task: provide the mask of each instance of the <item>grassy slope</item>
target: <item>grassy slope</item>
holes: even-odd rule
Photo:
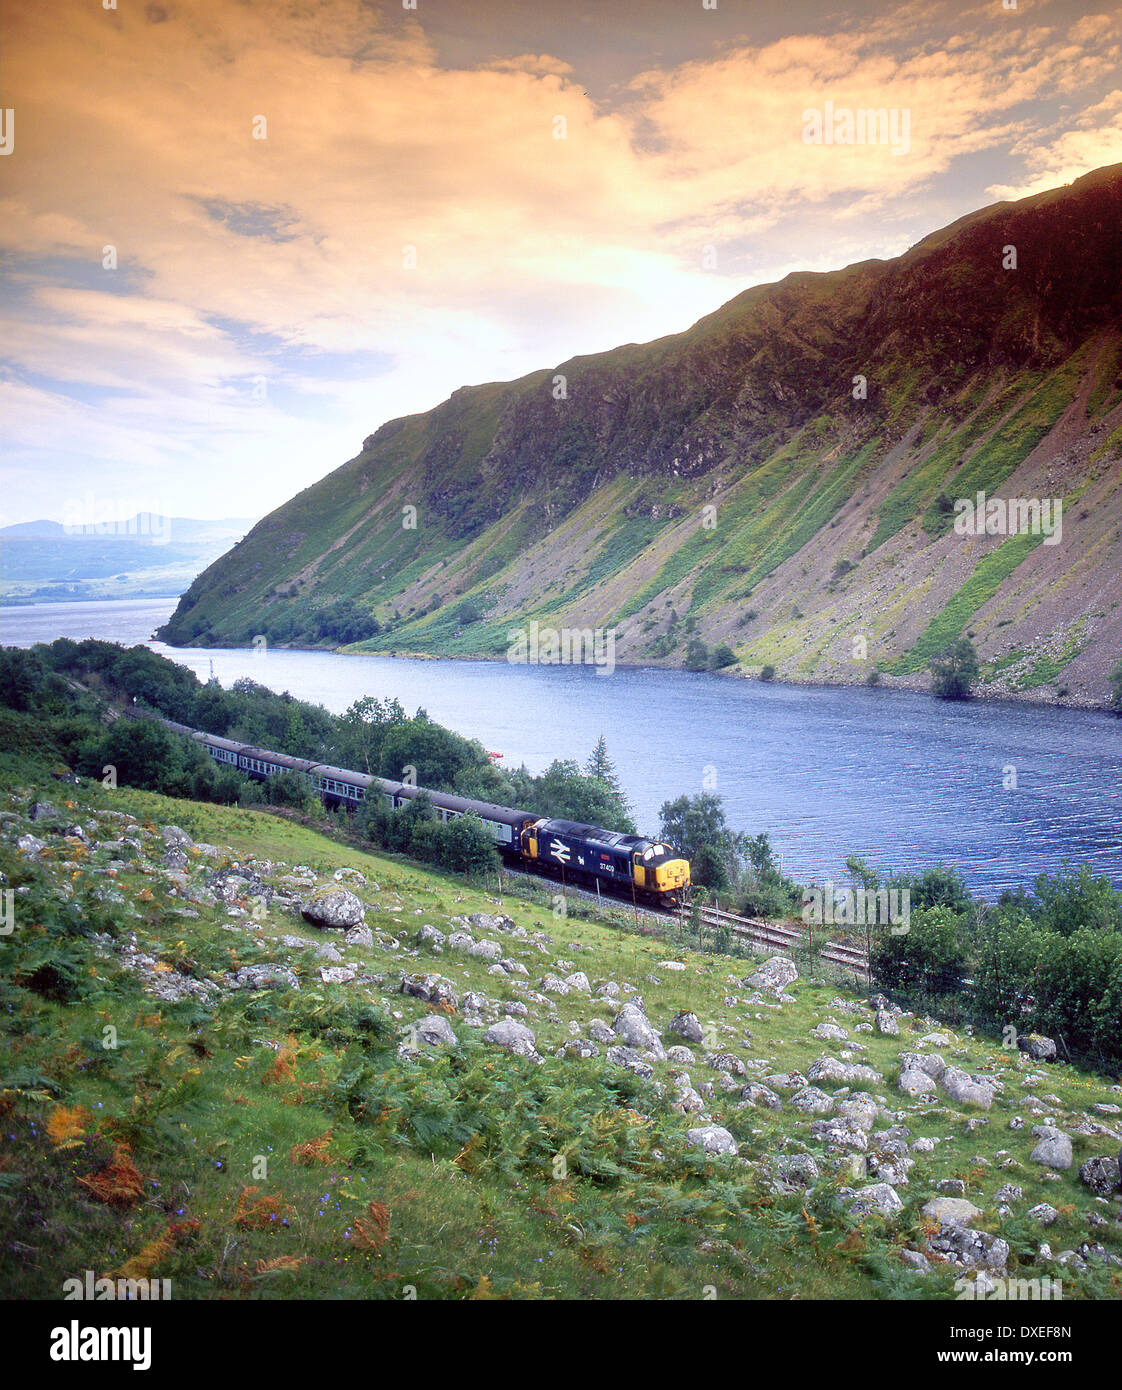
[[[290,953],[302,990],[227,994],[213,1009],[159,1003],[103,957],[89,957],[93,994],[64,1006],[23,988],[7,1013],[1,1089],[0,1230],[9,1251],[1,1281],[6,1296],[56,1297],[63,1279],[88,1269],[172,1277],[175,1297],[402,1297],[408,1284],[423,1298],[698,1297],[712,1284],[722,1297],[949,1297],[954,1273],[912,1274],[894,1253],[924,1234],[918,1209],[940,1177],[961,1176],[971,1197],[1018,1250],[1017,1274],[1043,1273],[1030,1256],[1042,1235],[1022,1213],[1044,1199],[1063,1213],[1046,1235],[1057,1251],[1085,1239],[1092,1201],[1073,1171],[1050,1183],[1030,1161],[1032,1104],[1066,1124],[1111,1093],[1103,1082],[1057,1065],[1031,1087],[1023,1060],[988,1041],[961,1037],[943,1052],[957,1064],[1004,1079],[1008,1089],[980,1131],[945,1101],[912,1104],[893,1089],[897,1051],[910,1043],[866,1034],[861,1059],[886,1074],[874,1091],[906,1116],[913,1133],[941,1139],[933,1155],[917,1154],[904,1212],[892,1225],[843,1216],[824,1180],[813,1197],[776,1195],[764,1178],[776,1153],[823,1152],[798,1111],[735,1110],[736,1092],[709,1102],[715,1119],[730,1126],[749,1162],[702,1158],[683,1143],[687,1118],[667,1112],[643,1084],[599,1060],[554,1059],[549,1053],[607,1007],[578,993],[530,1006],[542,1067],[469,1041],[451,1053],[408,1064],[377,1048],[377,1028],[355,1022],[367,1002],[393,1032],[431,1007],[370,984],[322,985],[311,953]],[[789,1071],[838,1046],[809,1037],[819,1020],[855,1025],[834,985],[800,980],[794,1004],[752,1008],[740,999],[745,962],[675,948],[616,926],[564,918],[508,897],[503,909],[542,942],[502,940],[537,980],[562,957],[591,978],[639,985],[649,1016],[661,1026],[683,1007],[717,1030],[721,1049]],[[489,976],[486,962],[459,953],[404,959],[419,924],[497,907],[489,896],[433,873],[345,847],[302,827],[258,813],[170,801],[154,794],[85,788],[64,809],[85,822],[123,811],[151,830],[170,821],[222,849],[223,858],[307,865],[320,877],[343,865],[362,870],[375,948],[345,948],[348,959],[392,985],[402,970],[432,969],[500,1001],[525,993],[517,978]],[[0,846],[4,869],[121,893],[124,928],[167,970],[209,976],[240,963],[287,958],[273,939],[287,932],[319,945],[324,936],[278,909],[259,924],[201,904],[190,919],[158,870],[131,866],[112,879],[98,873],[107,858],[59,840],[44,870],[21,869],[9,843]],[[94,1171],[123,1140],[145,1182],[141,1200],[120,1210],[93,1200],[77,1179]],[[40,788],[30,765],[7,762],[3,777],[8,811],[20,814]],[[1118,1297],[1117,1274],[1065,1275],[1065,1296]],[[1025,1187],[1015,1216],[998,1220],[993,1194],[1007,1180]],[[1111,1142],[1076,1137],[1076,1163]],[[100,1047],[106,1024],[120,1032],[115,1052]],[[693,1084],[717,1077],[698,1057]],[[449,1019],[463,1043],[473,1032],[455,1014]],[[570,1177],[554,1175],[556,1154],[566,1155]],[[688,966],[682,973],[659,968],[671,955]],[[1025,1130],[1006,1129],[1013,1112],[1027,1116]],[[253,1175],[260,1155],[268,1158],[267,1176]]]

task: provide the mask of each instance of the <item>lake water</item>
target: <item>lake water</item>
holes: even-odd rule
[[[206,679],[212,670],[224,686],[241,675],[340,712],[361,696],[397,697],[410,713],[422,705],[433,718],[536,773],[556,757],[585,760],[602,732],[642,831],[656,832],[660,804],[685,792],[714,790],[724,798],[729,824],[752,833],[768,830],[788,872],[803,880],[844,879],[844,857],[854,852],[883,867],[918,868],[941,862],[959,865],[973,889],[989,897],[1067,859],[1090,862],[1122,887],[1122,721],[1108,715],[993,702],[945,703],[920,694],[856,688],[832,689],[770,685],[687,672],[620,668],[604,677],[590,667],[516,666],[498,662],[426,661],[288,651],[172,649],[149,638],[175,605],[167,600],[77,603],[0,610],[0,641],[21,646],[63,635],[148,643]]]

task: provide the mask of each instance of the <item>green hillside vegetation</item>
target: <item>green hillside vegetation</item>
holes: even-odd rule
[[[902,257],[752,288],[682,334],[573,360],[510,382],[464,387],[429,413],[390,421],[368,437],[356,457],[273,513],[191,585],[161,636],[175,643],[240,644],[261,636],[272,642],[398,653],[501,657],[528,620],[582,628],[617,625],[617,660],[685,665],[690,640],[731,644],[741,670],[771,663],[785,679],[865,679],[840,655],[861,616],[885,606],[919,616],[931,631],[916,649],[911,632],[886,622],[873,632],[878,668],[906,682],[920,672],[973,594],[1021,594],[1006,631],[979,639],[983,662],[1039,636],[1036,610],[1063,591],[1041,577],[1050,560],[1014,537],[942,614],[938,575],[959,560],[952,501],[978,492],[1039,495],[1055,471],[1094,490],[1095,505],[1066,527],[1058,550],[1065,570],[1089,593],[1084,556],[1103,576],[1118,560],[1119,473],[1111,469],[1122,416],[1119,252],[1122,176],[1117,167],[1098,171],[1063,189],[983,211],[919,243]],[[1118,637],[1092,623],[1071,681],[1078,693],[1102,702],[1100,646]],[[843,592],[810,579],[844,560],[850,566]],[[1000,247],[1018,245],[1018,270],[1001,269]],[[696,622],[692,630],[667,621],[670,609]]]
[[[1042,1116],[1074,1130],[1112,1097],[1108,1083],[1060,1062],[1041,1070],[1016,1051],[941,1025],[947,1059],[1000,1085],[987,1130],[976,1127],[980,1112],[939,1095],[913,1100],[895,1090],[901,1048],[925,1051],[932,1018],[902,1015],[900,1037],[852,1032],[871,1013],[861,998],[808,965],[781,998],[756,993],[742,981],[754,964],[633,933],[626,912],[594,922],[509,897],[503,903],[463,881],[345,845],[283,818],[130,789],[53,783],[36,756],[7,753],[0,762],[0,867],[17,894],[15,929],[1,939],[3,1168],[0,1172],[0,1231],[10,1254],[1,1277],[6,1297],[56,1298],[75,1269],[126,1278],[170,1278],[175,1298],[702,1298],[709,1286],[722,1298],[954,1298],[961,1271],[933,1259],[928,1272],[907,1267],[900,1252],[923,1249],[935,1228],[921,1210],[944,1178],[958,1181],[983,1212],[977,1228],[1008,1243],[1009,1272],[1020,1278],[1062,1273],[1065,1298],[1118,1298],[1117,1228],[1090,1230],[1100,1204],[1072,1170],[1055,1175],[1028,1157],[1035,1138],[1006,1130],[1007,1115]],[[831,1148],[784,1091],[778,1110],[742,1101],[734,1061],[752,1077],[801,1070],[839,1045],[811,1035],[831,1020],[883,1080],[865,1084],[876,1107],[866,1156]],[[738,1156],[706,1155],[685,1137],[696,1117],[672,1109],[681,1063],[657,1062],[650,1080],[572,1045],[625,999],[637,997],[667,1045],[683,1041],[665,1028],[681,1010],[695,1014],[711,1038],[688,1069],[709,1113],[735,1137]],[[888,1216],[851,1212],[846,1194],[871,1184],[902,1121],[908,1138],[938,1141],[915,1159],[900,1210]],[[367,944],[309,926],[290,905],[337,873],[366,907]],[[410,1025],[434,1014],[433,1004],[400,992],[400,980],[438,972],[453,990],[436,1014],[452,1028],[454,1044],[410,1047]],[[515,1056],[481,1040],[485,1022],[525,1002],[539,1060]],[[1059,1212],[1046,1235],[1057,1252],[1092,1238],[1104,1256],[1074,1257],[1062,1268],[1038,1259],[1041,1229],[1027,1212],[1043,1200]],[[464,939],[499,940],[531,973],[494,978],[487,959],[450,945],[459,924]],[[597,995],[540,993],[545,975],[581,970]],[[1076,1132],[1076,1164],[1105,1149],[1103,1136]],[[836,1107],[862,1097],[824,1081]],[[421,937],[423,923],[445,935],[443,948]],[[1012,1203],[997,1194],[1011,1180],[1021,1191]]]

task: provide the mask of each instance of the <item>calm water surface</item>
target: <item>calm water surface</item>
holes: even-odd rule
[[[715,789],[724,799],[730,824],[749,831],[768,830],[788,872],[805,880],[844,876],[844,857],[855,852],[884,867],[917,868],[940,862],[958,864],[973,889],[988,896],[1069,860],[1088,860],[1122,887],[1122,721],[1106,715],[996,703],[950,704],[912,693],[771,686],[702,674],[650,669],[623,670],[604,678],[591,668],[516,666],[496,662],[422,661],[309,652],[185,649],[149,644],[206,679],[212,670],[224,686],[243,675],[340,712],[364,694],[398,698],[410,713],[422,705],[433,718],[536,773],[555,758],[585,759],[602,731],[642,830],[656,831],[661,802],[685,792]],[[145,643],[175,605],[167,599],[81,603],[0,610],[0,642],[25,645],[63,635]],[[1009,767],[1015,770],[1016,787],[1003,787]]]

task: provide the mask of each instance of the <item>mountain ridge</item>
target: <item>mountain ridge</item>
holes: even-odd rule
[[[510,627],[529,622],[617,629],[617,659],[630,664],[696,664],[701,646],[730,645],[745,675],[772,664],[781,679],[921,684],[936,643],[969,632],[983,657],[983,693],[1104,704],[1107,672],[1122,653],[1122,620],[1112,576],[1122,570],[1120,468],[1122,432],[1122,164],[1045,193],[971,212],[891,260],[865,260],[833,272],[795,272],[775,284],[750,287],[681,333],[571,359],[511,381],[462,387],[432,410],[386,422],[365,439],[360,454],[269,515],[193,583],[161,635],[173,643],[236,644],[263,633],[271,642],[444,655],[503,655]],[[983,492],[992,497],[1062,498],[1062,537],[955,535],[954,503]]]

